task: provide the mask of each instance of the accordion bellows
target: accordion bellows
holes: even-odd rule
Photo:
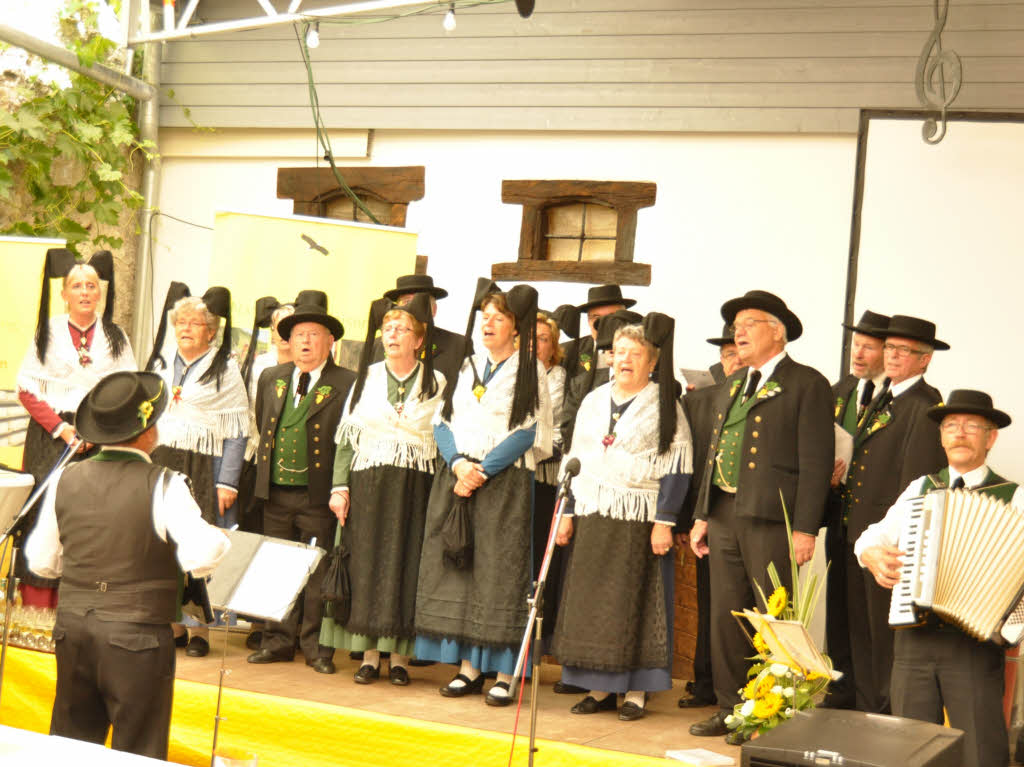
[[[890,625],[897,628],[921,624],[928,611],[979,640],[1017,646],[1024,637],[1024,606],[1020,603],[1024,590],[1024,512],[989,495],[961,490],[936,490],[913,500],[900,531],[899,547],[905,554],[900,581],[893,590],[889,619]]]

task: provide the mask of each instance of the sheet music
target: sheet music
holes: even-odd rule
[[[854,440],[853,436],[838,424],[834,424],[834,432],[835,458],[843,460],[846,467],[843,475],[840,480],[841,484],[846,484],[849,473],[854,447]]]
[[[33,475],[0,469],[0,535],[5,534],[15,519],[34,488],[35,482]]]
[[[264,540],[255,555],[226,607],[233,612],[282,622],[290,609],[297,594],[296,583],[304,584],[321,557],[320,550]]]
[[[692,385],[697,389],[705,388],[714,385],[715,381],[710,371],[706,369],[690,369],[680,368],[680,373],[683,377],[687,385]]]

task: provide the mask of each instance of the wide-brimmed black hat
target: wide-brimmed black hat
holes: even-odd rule
[[[937,422],[941,422],[946,415],[955,414],[970,414],[984,417],[1001,429],[1009,425],[1012,421],[1011,417],[1006,413],[993,407],[992,397],[983,391],[962,389],[951,391],[947,402],[929,408],[926,412],[928,417]]]
[[[618,285],[612,284],[593,287],[588,290],[588,296],[587,301],[577,307],[580,312],[586,312],[595,307],[610,305],[622,305],[627,308],[632,306],[636,303],[636,299],[629,299],[622,296],[621,288]]]
[[[888,333],[887,329],[891,318],[888,316],[873,312],[869,310],[865,310],[857,324],[842,324],[842,327],[857,333],[880,339],[884,339]]]
[[[730,344],[735,344],[735,340],[731,331],[733,327],[728,322],[723,325],[722,335],[720,337],[706,338],[707,343],[720,347]]]
[[[895,337],[906,338],[922,342],[931,346],[936,350],[950,350],[949,344],[935,338],[936,327],[934,323],[923,319],[904,315],[892,316],[884,333],[885,337]]]
[[[725,302],[721,308],[721,314],[726,323],[730,325],[734,324],[736,315],[741,311],[747,309],[757,309],[771,314],[779,319],[786,329],[787,341],[795,341],[802,333],[802,325],[799,319],[786,305],[782,299],[767,291],[751,290],[742,296]]]
[[[294,301],[295,313],[280,320],[277,327],[278,334],[285,340],[289,340],[294,325],[306,322],[314,322],[326,327],[336,341],[341,339],[344,333],[342,322],[327,313],[328,299],[325,292],[314,290],[304,290],[299,293]]]
[[[117,444],[130,441],[151,427],[165,410],[168,400],[168,394],[161,376],[154,373],[119,371],[104,377],[85,397],[77,409],[75,424],[76,430],[86,442],[102,445]]]
[[[397,302],[400,296],[421,293],[426,293],[438,299],[448,296],[447,290],[435,286],[431,276],[414,274],[401,276],[396,279],[396,287],[383,293],[383,297]]]

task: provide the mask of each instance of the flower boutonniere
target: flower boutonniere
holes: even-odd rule
[[[479,402],[487,389],[483,384],[477,384],[472,391]]]
[[[606,448],[610,446],[615,442],[616,436],[615,432],[611,432],[602,438],[602,443]]]
[[[283,379],[278,378],[275,382],[275,386],[276,396],[281,399],[288,386],[287,382]]]
[[[315,404],[319,405],[327,398],[328,398],[333,388],[329,385],[320,385],[315,391]]]
[[[182,386],[178,385],[172,388],[172,403],[177,403],[181,401]]]
[[[872,434],[888,425],[892,419],[891,412],[887,410],[883,412],[875,414],[867,433]]]
[[[92,362],[91,356],[89,354],[89,349],[86,345],[86,338],[83,336],[77,349],[80,365],[83,367],[88,367]]]
[[[782,390],[781,386],[775,381],[770,380],[757,391],[756,398],[760,400],[773,397],[779,394]]]
[[[431,348],[431,358],[436,357],[438,350],[436,343],[432,343]],[[426,358],[426,354],[425,350],[421,350],[419,354],[419,359],[423,360]]]
[[[838,418],[843,410],[844,402],[844,397],[838,397],[836,401],[834,416],[834,418]]]
[[[742,380],[734,380],[732,383],[729,394],[730,398],[734,397],[742,384]]]
[[[581,353],[578,358],[580,364],[584,369],[585,371],[589,372],[591,367],[591,362],[592,358],[589,353]]]

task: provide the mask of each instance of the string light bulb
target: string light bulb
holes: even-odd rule
[[[446,32],[453,32],[456,28],[455,3],[451,2],[443,20],[443,27]]]
[[[308,27],[305,40],[308,48],[313,49],[317,48],[320,44],[319,31],[319,22],[316,22]]]

